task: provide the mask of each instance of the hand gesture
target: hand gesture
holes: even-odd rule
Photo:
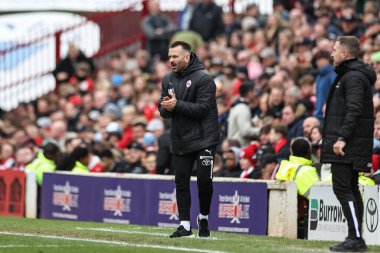
[[[176,105],[177,100],[176,97],[175,93],[171,93],[171,98],[170,98],[167,96],[164,97],[161,103],[161,106],[167,110],[169,111],[173,111]]]

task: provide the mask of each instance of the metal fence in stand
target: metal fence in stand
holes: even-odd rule
[[[141,11],[123,10],[118,12],[85,14],[81,15],[57,12],[41,12],[13,14],[11,20],[9,15],[0,16],[0,23],[6,24],[8,36],[0,36],[0,109],[8,111],[16,108],[20,103],[29,102],[55,89],[56,82],[52,73],[59,61],[67,56],[69,43],[74,43],[84,52],[86,56],[98,59],[105,55],[118,49],[134,43],[141,45],[143,35],[140,27]]]

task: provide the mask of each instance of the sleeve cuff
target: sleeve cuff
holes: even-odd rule
[[[337,138],[337,140],[347,142],[346,138],[345,138],[341,136]]]

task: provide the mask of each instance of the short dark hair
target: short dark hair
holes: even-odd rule
[[[360,50],[360,43],[358,38],[354,36],[340,36],[337,38],[337,42],[339,42],[341,46],[345,48],[348,52],[350,56],[355,57],[355,58],[359,56]]]
[[[43,149],[43,154],[47,159],[54,160],[56,162],[58,161],[56,160],[60,158],[61,152],[59,146],[54,143],[50,142],[46,144],[45,144],[42,149]]]
[[[272,127],[272,126],[271,124],[267,124],[265,125],[260,129],[259,134],[260,135],[265,134],[269,134]]]
[[[287,131],[287,126],[286,126],[282,124],[277,124],[279,125],[273,125],[272,128],[273,129],[275,133],[279,133],[280,134],[284,137],[286,137],[288,130]]]
[[[309,85],[313,85],[315,81],[314,77],[310,74],[305,74],[307,75],[303,75],[299,80],[299,84],[301,87],[304,86]]]
[[[253,93],[254,83],[253,81],[243,81],[243,83],[241,84],[239,88],[239,92],[240,96],[244,98],[245,97],[246,97],[249,92],[252,91]]]
[[[311,154],[312,148],[310,141],[308,140],[304,137],[296,137],[296,138],[292,140],[290,148],[291,152],[292,155],[294,156],[301,157],[309,159],[311,158]]]
[[[114,157],[114,156],[111,150],[109,149],[105,149],[101,151],[100,151],[98,155],[101,158],[106,158],[113,159]]]
[[[174,41],[170,46],[170,48],[174,48],[175,47],[180,46],[185,50],[191,52],[191,45],[189,43],[182,41]]]

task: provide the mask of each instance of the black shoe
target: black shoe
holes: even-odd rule
[[[198,228],[199,228],[198,232],[198,236],[201,237],[210,237],[210,231],[208,225],[208,220],[206,219],[200,219],[198,216],[197,220]]]
[[[330,251],[337,252],[363,252],[367,251],[367,247],[365,241],[361,238],[349,238],[347,237],[344,241],[334,246],[330,247]]]
[[[183,225],[180,225],[177,229],[173,234],[168,237],[173,238],[175,238],[187,236],[191,236],[193,234],[191,229],[188,231],[185,229]]]

